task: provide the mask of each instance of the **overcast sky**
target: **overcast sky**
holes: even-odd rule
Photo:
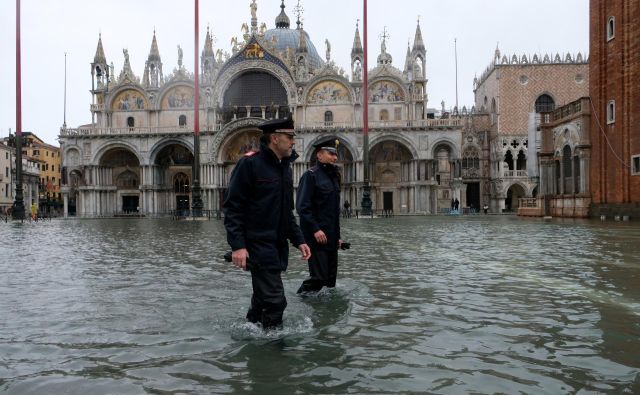
[[[184,49],[184,67],[193,72],[194,16],[194,1],[186,0],[21,0],[22,78],[22,130],[33,132],[50,144],[58,145],[57,136],[63,122],[65,58],[67,52],[67,92],[66,121],[69,128],[90,122],[91,64],[101,32],[107,62],[113,62],[118,75],[123,65],[123,47],[128,49],[133,70],[138,77],[142,76],[155,28],[165,76],[177,66],[177,44]],[[473,105],[473,77],[482,73],[491,61],[497,44],[504,55],[522,55],[588,52],[588,0],[437,0],[368,0],[368,19],[369,69],[373,68],[380,50],[380,37],[385,27],[388,33],[387,50],[393,57],[393,65],[403,70],[408,41],[412,46],[418,17],[427,51],[428,107],[439,109],[443,99],[448,109],[456,103],[456,70],[454,40],[457,39],[458,99],[460,107]],[[331,57],[340,68],[350,71],[350,55],[357,19],[362,33],[362,0],[299,0],[303,10],[303,23],[321,57],[325,56],[325,38],[331,43]],[[4,56],[0,66],[0,136],[6,136],[16,125],[15,96],[15,0],[0,0],[0,53]],[[230,51],[230,38],[241,35],[241,24],[250,22],[250,0],[200,0],[200,44],[202,48],[208,24],[215,37],[214,48]],[[258,24],[265,22],[269,28],[274,28],[281,0],[257,0]],[[286,12],[295,28],[297,1],[285,0]]]

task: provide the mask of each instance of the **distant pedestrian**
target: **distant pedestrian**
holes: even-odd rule
[[[483,207],[484,212],[485,216],[488,212],[489,206],[485,203]]]
[[[455,201],[453,197],[451,200],[451,210],[454,210],[455,208]]]
[[[35,201],[32,201],[32,204],[30,209],[31,213],[32,220],[37,220],[38,216],[38,207]]]
[[[350,204],[348,200],[345,200],[344,205],[343,203],[344,211],[344,216],[348,218],[350,218],[351,214],[350,208]]]
[[[459,200],[456,198],[454,202],[454,209],[457,211],[459,208]]]

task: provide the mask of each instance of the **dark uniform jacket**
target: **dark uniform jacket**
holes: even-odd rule
[[[336,165],[320,163],[305,172],[300,180],[297,193],[296,209],[300,217],[300,224],[304,237],[312,249],[319,249],[337,250],[340,237],[339,217],[340,213],[340,178]],[[315,241],[314,233],[321,229],[327,236],[327,244],[321,245]]]
[[[288,262],[288,251],[287,238],[296,247],[304,243],[304,239],[293,214],[293,185],[291,163],[298,157],[295,152],[289,157],[279,161],[275,154],[265,144],[261,144],[260,152],[249,153],[240,159],[233,170],[223,207],[225,227],[227,231],[227,240],[233,251],[243,248],[248,250],[250,261],[263,268],[270,269],[286,270]]]

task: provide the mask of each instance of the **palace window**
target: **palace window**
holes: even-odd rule
[[[189,193],[189,186],[190,182],[189,178],[186,173],[180,172],[174,176],[174,192],[179,193]]]
[[[388,110],[384,109],[382,109],[379,114],[380,121],[388,121],[389,119],[389,114]]]
[[[640,155],[635,155],[633,156],[632,157],[632,175],[640,175]]]
[[[462,162],[462,169],[479,169],[480,167],[479,158],[479,154],[477,150],[473,149],[468,149],[470,150],[465,151],[463,155]]]
[[[187,124],[187,119],[186,115],[180,115],[179,118],[179,126],[181,127],[185,127]]]
[[[608,18],[606,32],[607,36],[606,37],[607,41],[611,41],[615,36],[615,17],[612,16]]]
[[[606,115],[607,119],[607,124],[610,124],[615,123],[615,100],[610,100],[607,105]]]
[[[555,107],[555,103],[552,97],[547,94],[542,94],[536,99],[535,104],[535,112],[537,113],[548,112],[553,111]]]
[[[333,122],[333,113],[330,111],[326,111],[324,114],[324,120],[325,126],[331,126]]]
[[[563,154],[562,161],[564,182],[563,187],[564,185],[564,191],[563,189],[564,194],[570,194],[574,192],[572,187],[573,183],[572,159],[571,154],[571,149],[569,145],[565,145],[563,149]]]
[[[129,128],[133,128],[135,126],[135,122],[134,117],[128,117],[127,120],[127,125]]]

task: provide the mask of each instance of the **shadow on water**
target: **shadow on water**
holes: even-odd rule
[[[293,248],[284,281],[288,303],[282,330],[267,332],[243,321],[251,294],[250,275],[221,260],[228,247],[221,221],[189,222],[142,219],[53,221],[35,224],[0,224],[0,260],[0,393],[124,393],[413,393],[640,393],[640,263],[637,257],[640,229],[637,224],[571,220],[542,220],[482,215],[462,218],[438,217],[344,220],[343,237],[352,242],[352,250],[341,252],[337,289],[324,290],[309,298],[294,294],[308,270]]]

